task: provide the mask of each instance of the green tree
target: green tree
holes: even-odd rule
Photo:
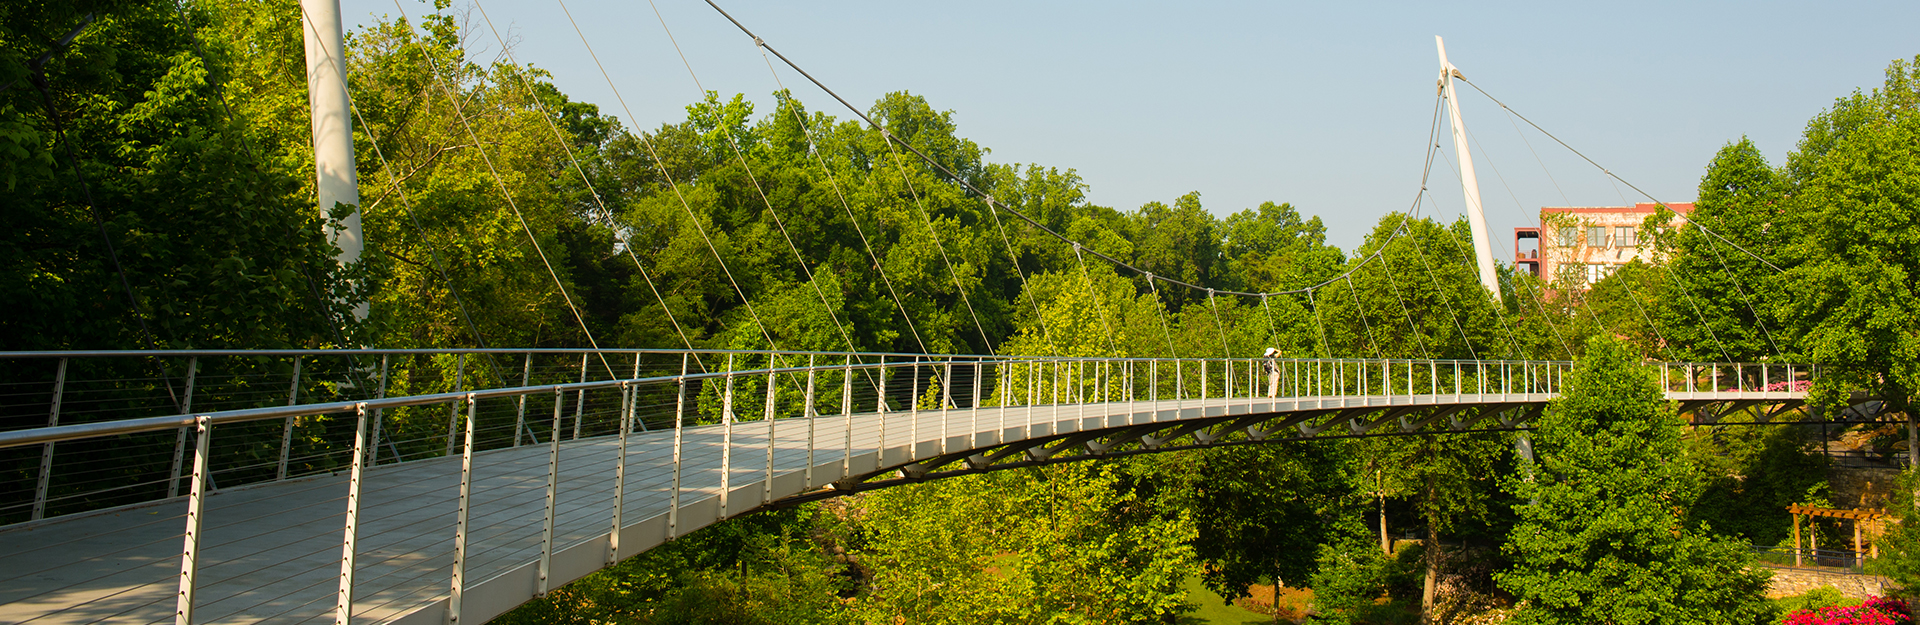
[[[1822,364],[1818,403],[1839,405],[1853,389],[1866,390],[1887,402],[1891,411],[1912,413],[1913,394],[1920,386],[1920,269],[1920,231],[1911,226],[1920,220],[1920,155],[1911,148],[1920,142],[1920,56],[1911,61],[1896,60],[1888,67],[1885,85],[1869,94],[1854,93],[1811,121],[1798,150],[1788,158],[1794,205],[1789,213],[1785,271],[1768,284],[1774,290],[1794,295],[1775,306],[1799,356]]]
[[[1712,536],[1684,523],[1684,498],[1691,468],[1681,460],[1681,423],[1650,372],[1616,338],[1591,338],[1561,397],[1552,403],[1538,425],[1534,441],[1540,460],[1532,478],[1511,481],[1515,496],[1530,501],[1516,506],[1519,517],[1504,549],[1513,559],[1513,568],[1497,576],[1499,583],[1526,603],[1516,617],[1523,623],[1757,623],[1771,616],[1763,595],[1768,574],[1752,567],[1745,544]]]

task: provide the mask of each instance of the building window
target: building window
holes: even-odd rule
[[[1586,277],[1585,274],[1586,270],[1584,265],[1580,263],[1563,263],[1556,266],[1557,280],[1564,283],[1571,283],[1584,281]]]
[[[1589,226],[1587,229],[1587,246],[1592,247],[1606,247],[1606,228],[1602,226]]]
[[[1615,229],[1616,245],[1620,247],[1637,247],[1639,243],[1637,236],[1637,228],[1630,226],[1622,226]]]
[[[1617,267],[1616,265],[1606,264],[1589,264],[1585,266],[1585,276],[1587,284],[1595,284],[1611,275]]]
[[[1557,244],[1561,247],[1577,247],[1577,228],[1569,226],[1558,228]]]

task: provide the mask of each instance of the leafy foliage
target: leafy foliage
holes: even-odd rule
[[[1516,506],[1519,517],[1506,548],[1515,566],[1498,577],[1501,585],[1527,603],[1515,616],[1524,623],[1609,623],[1702,622],[1713,619],[1755,623],[1770,616],[1762,595],[1768,575],[1752,568],[1746,546],[1685,526],[1681,512],[1690,467],[1680,461],[1680,425],[1669,405],[1664,405],[1658,384],[1617,339],[1594,338],[1568,381],[1565,394],[1551,404],[1534,434],[1540,463],[1531,480],[1513,480],[1514,494],[1530,501]]]

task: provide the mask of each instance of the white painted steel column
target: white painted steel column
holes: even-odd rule
[[[1460,113],[1454,80],[1462,74],[1448,61],[1443,40],[1436,35],[1436,41],[1442,73],[1441,90],[1448,103],[1456,161],[1459,165],[1471,233],[1473,237],[1480,281],[1497,300],[1500,296],[1500,288],[1490,245],[1489,233],[1468,143],[1466,131]]]
[[[339,248],[338,262],[344,265],[358,262],[364,243],[361,226],[350,103],[345,76],[343,29],[338,0],[301,0],[307,76],[317,188],[317,203],[328,241]],[[353,207],[337,224],[326,221],[338,203]],[[369,311],[365,302],[355,307],[355,318],[364,319]]]

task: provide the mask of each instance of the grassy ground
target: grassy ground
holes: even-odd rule
[[[1219,595],[1205,588],[1198,577],[1189,577],[1182,583],[1187,592],[1187,600],[1198,606],[1194,612],[1181,616],[1178,622],[1183,625],[1268,625],[1274,622],[1273,617],[1248,610],[1235,605],[1227,605]]]

